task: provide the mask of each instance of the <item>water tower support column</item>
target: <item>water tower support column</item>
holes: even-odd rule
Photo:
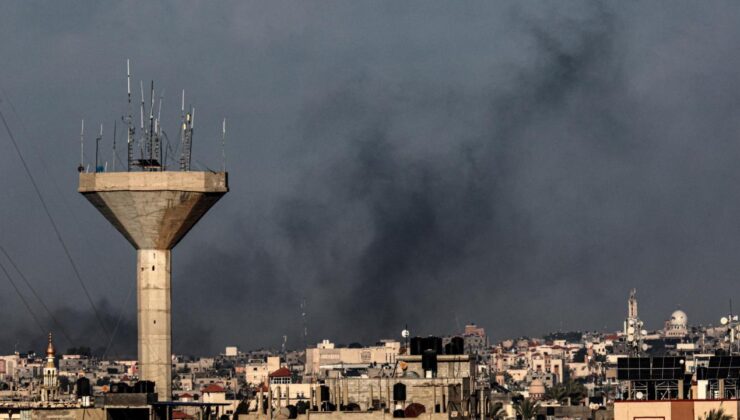
[[[141,249],[137,252],[137,296],[138,348],[140,377],[152,380],[157,384],[157,391],[168,400],[171,393],[171,349],[171,250]]]

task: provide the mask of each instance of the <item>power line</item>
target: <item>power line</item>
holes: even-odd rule
[[[65,242],[64,241],[55,221],[31,172],[21,152],[17,142],[1,109],[0,111],[0,117],[18,156],[31,183],[38,198],[42,205],[43,209],[53,228],[57,239],[62,247],[65,254],[83,291],[106,338],[110,339],[110,335],[107,330],[87,288]]]
[[[3,264],[0,261],[0,269],[2,270],[21,300],[24,305],[32,317],[42,334],[43,335],[47,334],[44,328],[36,315],[33,311],[31,307],[28,302],[22,294]]]
[[[135,288],[136,283],[133,283],[129,290],[127,297],[121,310],[115,326],[112,333],[107,346],[105,350],[101,359],[104,360],[112,346],[114,340],[118,330],[120,324],[124,315],[124,310],[128,305],[130,299],[133,293],[132,293]]]
[[[50,180],[52,185],[69,217],[73,220],[79,231],[84,230],[81,223],[76,214],[71,208],[56,179],[47,169],[49,166],[34,143],[30,142],[29,144],[40,162],[42,169]],[[20,116],[4,88],[0,85],[0,91],[1,97],[5,99],[11,111],[25,136],[30,137],[29,131]],[[86,249],[98,260],[103,260],[98,252],[98,247],[94,246],[91,242],[88,235],[82,235],[83,240],[88,245]],[[99,266],[102,270],[107,278],[114,278],[106,264],[100,264]],[[126,308],[125,305],[120,308],[121,317]],[[116,154],[119,163],[123,166],[123,163]],[[114,356],[117,354],[114,352]]]
[[[44,309],[55,325],[59,330],[70,345],[74,346],[74,343],[66,331],[58,320],[53,314],[32,285],[30,283],[27,278],[15,263],[14,261],[1,244],[0,246],[0,252],[5,255],[6,258],[10,263],[13,268],[25,283],[32,293],[36,298]]]

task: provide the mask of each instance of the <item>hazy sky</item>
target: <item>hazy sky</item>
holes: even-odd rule
[[[344,343],[397,337],[406,323],[414,334],[448,334],[475,320],[495,339],[567,329],[619,329],[625,314],[629,288],[637,287],[642,318],[655,329],[679,306],[693,323],[714,323],[728,310],[729,298],[740,298],[740,96],[740,5],[732,3],[661,2],[331,2],[23,2],[0,2],[0,105],[108,328],[113,330],[124,307],[112,353],[133,354],[135,347],[135,251],[76,190],[80,119],[90,128],[104,123],[103,159],[111,161],[112,124],[126,112],[125,60],[130,57],[135,84],[155,80],[158,92],[164,88],[164,131],[178,132],[180,88],[197,110],[194,153],[198,168],[220,168],[220,119],[228,119],[227,162],[231,190],[173,252],[173,339],[175,352],[215,352],[230,344],[248,348],[279,345],[285,334],[290,348],[302,346],[300,301],[306,299],[309,343],[325,338]],[[107,348],[87,301],[4,129],[0,133],[0,241],[77,344]],[[0,353],[42,347],[43,335],[0,272]],[[55,329],[39,303],[18,278],[22,291],[46,329]]]

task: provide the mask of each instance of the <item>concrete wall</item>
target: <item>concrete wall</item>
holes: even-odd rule
[[[429,379],[395,378],[344,378],[342,379],[326,379],[326,384],[329,388],[332,402],[338,405],[356,403],[365,411],[371,404],[372,400],[378,400],[386,403],[386,407],[394,407],[393,400],[393,386],[397,383],[403,383],[406,387],[406,397],[405,406],[412,403],[418,403],[424,405],[427,412],[432,412],[438,403],[443,411],[448,400],[448,385],[455,384],[462,384],[462,378],[454,379],[441,378]]]
[[[738,405],[740,401],[736,400],[675,400],[671,401],[619,401],[614,404],[614,416],[615,420],[624,420],[647,419],[655,420],[659,419],[672,420],[697,420],[705,418],[708,413],[712,410],[724,409],[725,414],[732,416],[733,419],[738,419],[738,413],[740,413]]]
[[[84,420],[107,420],[105,411],[101,408],[88,408],[86,409],[76,408],[74,409],[34,409],[21,411],[15,410],[12,415],[12,418],[8,412],[0,411],[0,420]]]
[[[640,419],[640,418],[657,420],[662,419],[671,419],[671,401],[637,401],[635,402],[619,402],[615,403],[615,407],[614,414],[615,420]]]
[[[394,364],[400,349],[400,342],[393,342],[380,346],[376,346],[360,348],[310,348],[306,350],[306,373],[314,376],[318,375],[322,366],[338,365],[343,364],[370,364],[374,363],[381,364]]]
[[[392,414],[378,411],[372,412],[312,412],[308,415],[298,415],[297,420],[308,420],[312,419],[321,420],[388,420],[392,419]],[[424,413],[417,418],[421,420],[448,420],[448,414],[444,413]],[[247,415],[239,415],[239,420],[267,420],[268,416],[251,413]]]
[[[80,173],[79,192],[122,191],[153,191],[166,190],[200,192],[228,192],[227,177],[225,173],[164,171],[162,172],[117,172],[95,173]]]

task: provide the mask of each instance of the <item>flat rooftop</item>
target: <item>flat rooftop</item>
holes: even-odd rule
[[[210,193],[215,192],[228,193],[228,173],[222,172],[161,171],[156,172],[114,172],[80,173],[78,191],[82,193],[124,191],[174,191]]]

